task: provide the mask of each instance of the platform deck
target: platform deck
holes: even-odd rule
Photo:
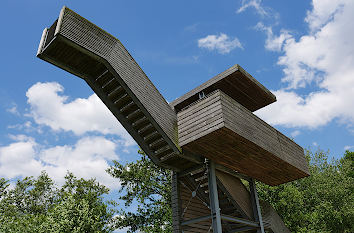
[[[203,92],[206,95],[218,89],[221,90],[235,100],[252,112],[264,107],[276,101],[276,97],[265,87],[254,78],[239,65],[237,64],[210,79],[204,83],[197,87],[180,97],[170,103],[176,112],[178,112],[192,103],[199,99],[199,93]]]
[[[177,114],[178,120],[179,143],[182,148],[204,156],[218,163],[242,173],[270,185],[277,185],[304,177],[309,175],[307,164],[304,154],[303,148],[249,111],[249,110],[221,91],[217,90],[191,105]]]

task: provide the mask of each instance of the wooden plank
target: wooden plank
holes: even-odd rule
[[[219,89],[228,94],[228,95],[251,111],[257,110],[263,107],[276,101],[276,97],[266,88],[255,79],[240,66],[237,64],[214,77],[182,96],[175,100],[170,104],[175,110],[177,112],[181,111],[185,107],[198,100],[200,91],[208,94],[218,89]]]
[[[190,116],[192,118],[195,113],[201,111],[206,107],[208,107],[212,105],[213,103],[217,102],[220,98],[216,91],[215,91],[206,96],[206,97],[195,102],[189,106],[184,110],[189,110],[187,111],[180,111],[178,115],[178,121],[182,121],[185,118]]]
[[[199,101],[191,107],[192,109],[187,108],[177,114],[178,121],[181,115],[189,117],[187,121],[183,119],[178,122],[179,138],[179,143],[182,148],[204,156],[213,160],[218,163],[266,183],[272,185],[276,185],[298,179],[309,175],[307,164],[302,148],[275,129],[249,111],[249,110],[221,91],[217,90],[211,95]],[[213,109],[219,109],[221,105],[222,110],[221,115],[213,114]],[[217,102],[209,100],[208,98],[217,99]],[[212,107],[208,108],[208,103],[212,103]],[[204,111],[198,111],[199,106]]]
[[[182,221],[190,220],[196,218],[204,216],[211,214],[210,209],[200,200],[199,200],[198,196],[192,197],[192,191],[190,190],[186,187],[182,185],[180,185],[180,191],[179,195],[181,202],[181,217]],[[207,232],[210,227],[211,221],[211,220],[207,221],[204,221],[193,224],[191,224],[187,226],[184,226],[180,229],[183,229],[183,232]]]
[[[213,115],[220,114],[222,109],[222,106],[216,102],[208,107],[203,109],[203,111],[200,111],[191,117],[189,118],[185,118],[181,120],[179,120],[179,123],[180,127],[186,127],[191,126],[197,123],[198,120],[202,120],[204,119],[204,115],[208,114],[209,115]]]
[[[219,180],[230,194],[231,195],[233,199],[242,210],[247,216],[249,219],[253,219],[253,214],[252,205],[249,192],[245,186],[243,184],[240,179],[234,177],[226,173],[220,171],[216,171],[216,175]]]
[[[190,138],[203,132],[207,131],[208,129],[217,125],[224,122],[223,115],[222,113],[215,115],[209,115],[208,119],[206,121],[205,118],[202,122],[198,123],[197,124],[199,128],[197,129],[201,131],[197,131],[196,132],[195,127],[183,127],[181,126],[180,128],[185,129],[180,131],[179,135],[181,146],[184,139],[185,138]]]
[[[268,203],[264,201],[260,200],[261,211],[263,220],[266,224],[266,227],[272,231],[274,233],[290,233],[290,231],[286,226],[281,218],[276,212],[272,206]]]

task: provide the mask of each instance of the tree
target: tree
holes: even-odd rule
[[[9,182],[3,178],[0,179],[0,232],[101,232],[113,232],[113,227],[111,223],[114,212],[103,200],[103,195],[108,193],[108,189],[94,180],[77,179],[72,173],[68,173],[65,178],[65,183],[61,188],[57,188],[45,172],[42,172],[40,176],[36,179],[32,177],[27,177],[21,180],[18,180],[14,188],[9,188]]]
[[[120,192],[124,194],[118,198],[124,202],[126,207],[131,206],[135,200],[138,204],[137,212],[131,212],[121,209],[117,215],[121,217],[116,218],[116,227],[121,229],[125,227],[131,228],[127,232],[143,231],[141,232],[172,232],[171,207],[171,174],[169,170],[157,166],[141,151],[139,151],[141,158],[135,162],[129,163],[123,166],[117,161],[113,161],[115,164],[108,169],[108,173],[121,181],[121,188]]]
[[[315,153],[307,151],[306,156],[308,160],[311,176],[296,181],[273,187],[262,184],[258,184],[260,198],[266,200],[273,206],[292,232],[354,232],[354,192],[353,162],[354,152],[346,151],[344,157],[339,160],[328,160],[328,153],[320,150]]]
[[[307,151],[306,155],[309,165],[311,176],[306,178],[274,187],[259,183],[257,184],[260,198],[269,202],[277,211],[292,232],[354,232],[354,164],[354,152],[346,151],[344,157],[339,160],[328,160],[328,154],[320,150],[314,153]],[[172,232],[170,197],[170,171],[159,167],[152,163],[143,152],[139,151],[142,156],[138,161],[122,165],[115,160],[108,173],[121,180],[121,195],[119,199],[125,202],[125,206],[131,206],[135,201],[138,207],[136,212],[131,212],[121,209],[116,223],[118,228],[128,227],[130,232],[138,231],[147,232]]]

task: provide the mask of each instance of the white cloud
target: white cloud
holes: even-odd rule
[[[129,232],[127,231],[131,228],[125,227],[124,228],[117,230],[116,230],[112,233],[124,233]],[[140,232],[139,230],[138,232]]]
[[[344,147],[345,152],[347,150],[349,150],[354,149],[354,146],[350,146],[348,145]]]
[[[259,22],[255,27],[255,29],[262,31],[263,31],[266,33],[267,37],[265,44],[265,48],[272,51],[276,51],[280,52],[283,48],[284,44],[285,44],[286,40],[291,39],[291,35],[290,35],[289,31],[285,30],[281,30],[279,36],[275,36],[273,33],[272,27],[268,26],[266,26],[261,22]]]
[[[203,48],[205,48],[211,51],[214,50],[221,54],[226,54],[237,48],[243,48],[238,38],[237,37],[231,38],[227,35],[223,33],[220,33],[220,35],[209,35],[205,37],[198,40],[198,47]]]
[[[114,134],[119,136],[123,139],[126,146],[132,145],[136,144],[130,136],[113,115],[97,96],[94,94],[87,98],[78,98],[70,101],[67,96],[62,95],[64,88],[58,83],[50,82],[52,83],[38,83],[29,88],[26,94],[28,103],[30,104],[30,115],[38,125],[45,125],[56,131],[71,131],[78,135],[82,135],[88,132],[98,132],[104,134]]]
[[[115,143],[102,137],[85,137],[79,140],[75,145],[71,146],[65,145],[46,148],[36,143],[34,139],[23,135],[12,136],[16,141],[6,146],[0,147],[0,176],[10,179],[27,176],[38,176],[42,170],[46,170],[50,177],[60,185],[64,183],[64,177],[68,171],[73,172],[77,177],[89,179],[90,178],[95,178],[101,183],[112,189],[119,189],[119,180],[112,178],[105,170],[109,167],[107,160],[119,160],[119,156],[115,153],[116,147]]]
[[[305,22],[309,23],[309,27],[312,31],[316,31],[320,29],[326,24],[331,21],[332,21],[335,16],[335,14],[342,10],[345,4],[348,3],[348,0],[313,0],[312,2],[313,8],[312,10],[307,12],[307,17],[305,18]]]
[[[326,124],[335,119],[344,124],[351,127],[354,123],[354,31],[349,29],[354,28],[354,1],[317,1],[313,0],[313,11],[309,11],[306,18],[310,30],[308,34],[302,36],[297,40],[289,34],[283,35],[282,46],[278,46],[283,54],[279,57],[278,64],[283,66],[283,71],[285,75],[282,81],[288,85],[286,89],[275,91],[278,100],[279,101],[261,110],[256,113],[272,124],[282,125],[290,127],[301,127],[315,128]],[[296,93],[296,89],[306,87],[313,84],[317,90],[305,95],[300,95]],[[273,48],[270,46],[265,46],[269,49]],[[269,33],[270,37],[275,35]]]
[[[9,134],[9,138],[15,141],[33,141],[34,139],[34,138],[23,134],[13,135],[14,134]]]
[[[14,102],[12,105],[13,106],[7,109],[6,110],[6,111],[15,115],[19,116],[20,114],[17,108],[17,106]]]
[[[261,5],[262,0],[242,0],[241,5],[241,7],[235,12],[240,13],[246,10],[246,9],[251,7],[255,9],[257,13],[261,16],[266,16],[268,15],[268,11],[262,6]]]
[[[296,131],[293,131],[290,135],[294,138],[301,134],[302,133],[298,130],[294,130]]]
[[[185,31],[194,32],[196,31],[199,24],[200,23],[196,23],[189,25],[184,28]]]

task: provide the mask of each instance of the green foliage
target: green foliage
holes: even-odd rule
[[[328,154],[322,151],[318,151],[315,153],[307,152],[306,156],[309,162],[309,167],[311,176],[306,178],[274,187],[259,183],[258,186],[260,198],[266,200],[273,206],[292,232],[354,232],[354,192],[353,162],[354,152],[347,151],[342,159],[329,161]]]
[[[129,207],[137,201],[138,205],[136,212],[131,212],[121,209],[118,213],[119,218],[116,218],[116,226],[121,229],[125,227],[129,228],[129,232],[141,231],[142,232],[172,232],[171,213],[171,208],[170,204],[171,196],[171,176],[170,171],[156,166],[143,152],[139,151],[142,156],[141,159],[135,162],[129,163],[124,166],[115,161],[113,166],[108,169],[109,174],[121,181],[121,191],[122,195],[119,199],[125,201],[125,207]]]
[[[269,202],[277,211],[292,232],[354,232],[354,166],[354,152],[347,151],[342,159],[328,161],[328,153],[321,151],[314,153],[307,151],[306,155],[311,173],[310,177],[274,187],[258,183],[259,197]],[[119,217],[116,223],[119,228],[128,227],[131,232],[137,231],[148,232],[171,232],[170,181],[170,172],[155,165],[141,152],[142,158],[136,162],[130,163],[124,166],[115,161],[112,167],[108,171],[112,176],[121,179],[123,195],[119,198],[124,201],[127,206],[131,206],[134,199],[138,205],[138,211],[133,213],[123,209],[119,211]]]
[[[105,187],[99,184],[93,179],[89,180],[77,179],[72,173],[68,173],[65,179],[65,183],[59,190],[45,172],[42,172],[40,176],[36,179],[29,177],[17,181],[16,186],[12,189],[9,188],[9,182],[2,178],[0,180],[0,232],[70,232],[112,232],[113,230],[110,224],[114,213],[102,199],[102,195],[107,194],[109,190]]]

